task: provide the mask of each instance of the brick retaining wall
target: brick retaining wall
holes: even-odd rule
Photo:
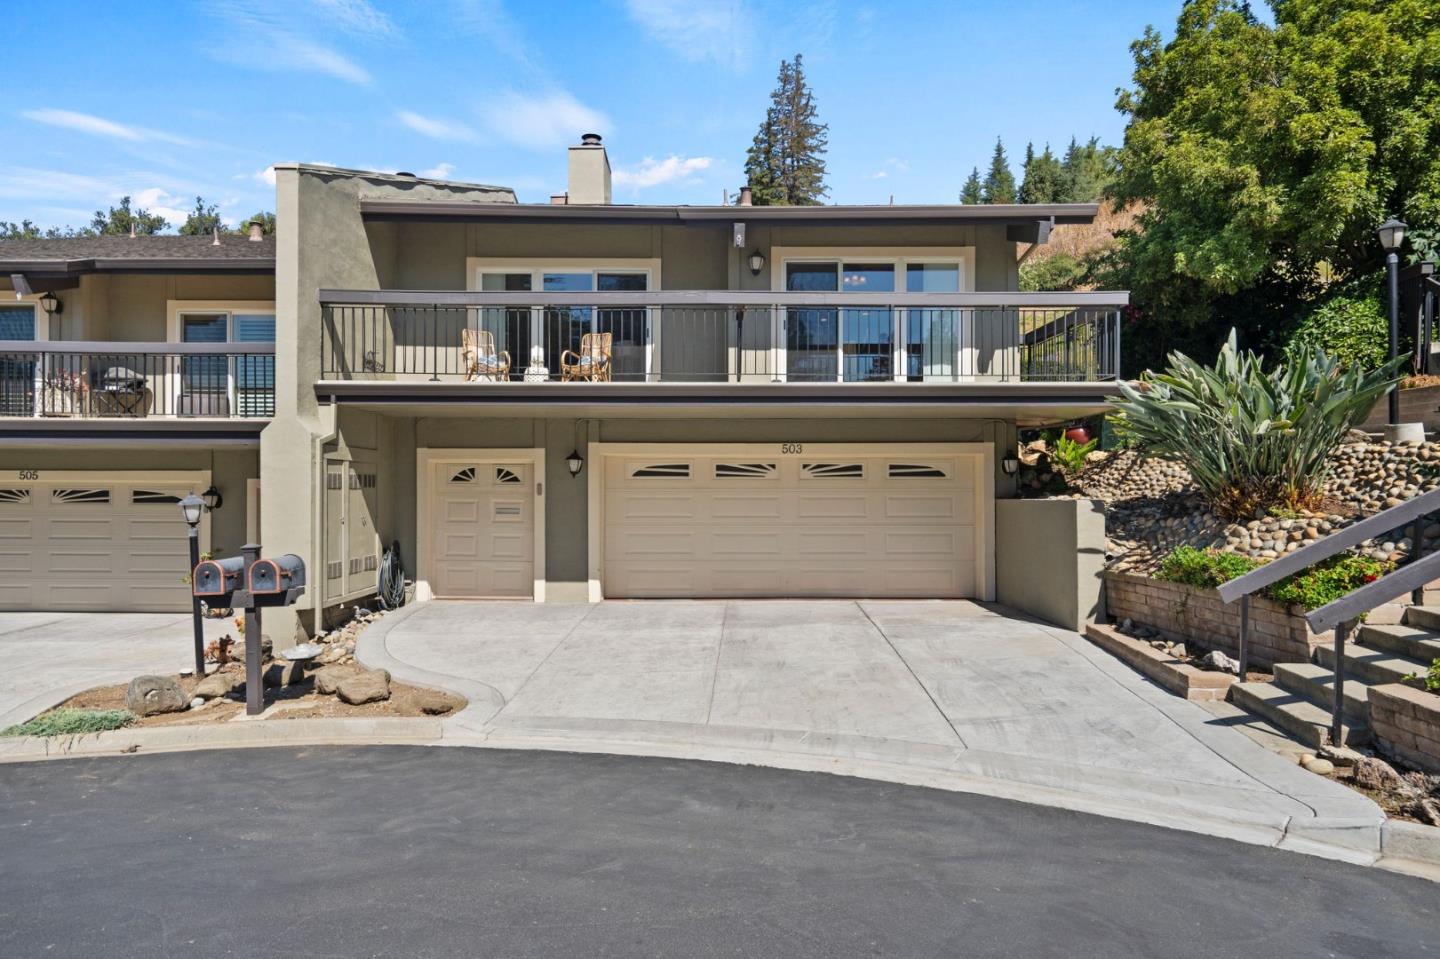
[[[1116,621],[1127,619],[1156,629],[1172,641],[1191,642],[1208,649],[1217,649],[1238,657],[1239,603],[1224,604],[1213,589],[1203,589],[1131,573],[1108,571],[1104,575],[1107,614]],[[1252,663],[1271,666],[1278,662],[1310,662],[1314,648],[1330,640],[1311,632],[1298,607],[1288,607],[1259,596],[1251,598],[1249,654]]]
[[[1369,694],[1370,721],[1373,733],[1380,746],[1398,758],[1431,772],[1440,772],[1440,696],[1402,684],[1388,684],[1371,687]]]

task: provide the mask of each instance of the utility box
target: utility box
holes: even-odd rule
[[[233,605],[231,601],[234,593],[245,588],[244,561],[240,556],[214,560],[206,560],[198,564],[192,572],[192,594],[196,597],[203,599],[212,607],[219,608]]]
[[[285,554],[277,557],[257,559],[250,569],[248,587],[250,594],[260,601],[263,596],[273,603],[281,596],[286,596],[285,603],[293,601],[289,596],[298,597],[303,591],[306,581],[306,571],[303,559],[295,554]]]

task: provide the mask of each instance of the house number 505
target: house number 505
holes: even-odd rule
[[[39,475],[37,470],[25,470],[23,469],[18,471],[18,480],[37,480]]]
[[[803,444],[795,443],[785,443],[780,445],[782,454],[798,454],[803,453]]]

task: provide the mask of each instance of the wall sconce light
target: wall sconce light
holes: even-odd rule
[[[51,292],[45,292],[39,299],[38,303],[47,315],[53,315],[58,314],[63,310],[63,305],[55,295]]]
[[[579,453],[577,447],[566,459],[567,466],[572,477],[578,477],[582,470],[584,465],[583,459]]]
[[[764,268],[766,261],[765,256],[757,249],[752,252],[748,258],[748,264],[752,274],[758,276]]]
[[[1020,465],[1018,456],[1013,453],[1009,453],[1002,458],[1002,470],[1008,476],[1015,476]]]
[[[207,511],[212,511],[223,506],[223,498],[215,486],[211,484],[200,496],[204,504]]]

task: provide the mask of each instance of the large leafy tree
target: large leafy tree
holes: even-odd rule
[[[163,216],[151,213],[143,208],[133,207],[131,196],[124,196],[118,206],[112,206],[106,211],[96,210],[87,233],[94,235],[129,235],[132,231],[138,235],[151,235],[160,233],[170,225]]]
[[[1313,299],[1327,281],[1362,275],[1381,261],[1373,229],[1387,214],[1402,215],[1420,232],[1433,231],[1440,219],[1440,19],[1434,0],[1274,0],[1274,27],[1259,20],[1243,0],[1187,0],[1169,43],[1151,27],[1132,47],[1135,63],[1133,88],[1121,92],[1117,107],[1130,118],[1113,188],[1116,200],[1143,206],[1137,229],[1120,238],[1109,278],[1131,288],[1149,334],[1141,341],[1156,350],[1213,348],[1233,322],[1252,334],[1285,329],[1301,304]]]
[[[186,220],[178,229],[179,235],[208,235],[223,227],[217,205],[212,203],[207,204],[202,197],[196,195],[194,208],[187,216]]]
[[[745,169],[755,205],[819,205],[829,192],[824,183],[826,164],[824,158],[828,144],[828,125],[819,122],[814,97],[805,78],[801,54],[797,54],[793,61],[782,61],[770,105],[747,154]]]
[[[1007,204],[1016,202],[1016,185],[1002,141],[997,138],[990,165],[982,185],[982,199],[985,204]]]

